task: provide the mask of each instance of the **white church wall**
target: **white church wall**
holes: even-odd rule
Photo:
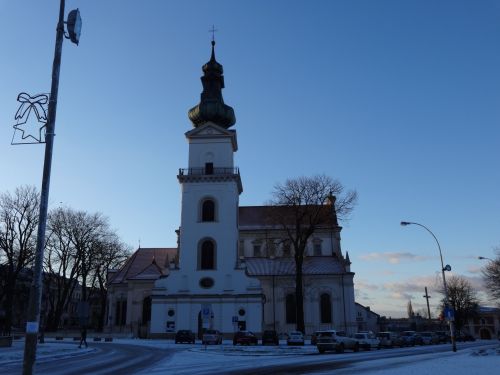
[[[233,146],[230,138],[226,137],[226,138],[200,139],[196,138],[190,140],[189,155],[189,168],[204,168],[206,162],[212,162],[215,169],[216,168],[233,168]]]

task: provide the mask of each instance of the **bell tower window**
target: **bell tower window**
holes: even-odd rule
[[[205,270],[211,270],[215,269],[215,243],[211,240],[204,240],[201,245],[200,250],[199,257],[199,261],[200,269]]]
[[[203,201],[201,209],[201,221],[204,222],[211,222],[215,221],[215,203],[212,199],[208,199]]]

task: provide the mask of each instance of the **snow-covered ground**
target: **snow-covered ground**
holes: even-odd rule
[[[235,373],[262,366],[299,365],[313,365],[329,359],[353,361],[358,356],[359,361],[355,361],[347,366],[329,370],[324,368],[320,370],[303,372],[324,375],[333,373],[337,374],[394,375],[422,375],[433,374],[444,375],[497,374],[500,370],[500,343],[496,341],[483,341],[484,348],[470,348],[460,347],[456,353],[449,351],[438,353],[427,353],[416,355],[406,355],[402,349],[401,355],[390,358],[373,359],[384,351],[337,354],[318,355],[315,346],[291,347],[284,345],[277,347],[254,346],[250,347],[235,347],[228,341],[223,345],[206,347],[199,345],[175,345],[170,341],[156,340],[119,339],[113,343],[129,344],[166,349],[182,349],[166,360],[157,363],[141,373],[150,375],[161,374],[203,374],[230,371]],[[91,362],[93,352],[99,349],[99,345],[106,345],[106,343],[95,344],[89,340],[89,349],[78,349],[78,342],[57,342],[50,339],[37,347],[37,361],[47,361],[60,358],[86,355]],[[22,362],[24,341],[14,341],[12,348],[0,348],[0,366]],[[386,353],[397,354],[399,349],[391,349]],[[421,348],[414,348],[417,352]]]

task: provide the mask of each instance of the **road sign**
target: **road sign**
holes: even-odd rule
[[[445,317],[447,321],[454,321],[454,312],[453,308],[446,306],[445,309],[444,314],[445,312]]]

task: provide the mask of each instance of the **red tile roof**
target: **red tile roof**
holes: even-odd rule
[[[174,259],[177,254],[177,248],[139,248],[127,261],[123,267],[110,276],[109,284],[115,284],[122,283],[128,280],[154,280],[169,273],[169,263]]]

